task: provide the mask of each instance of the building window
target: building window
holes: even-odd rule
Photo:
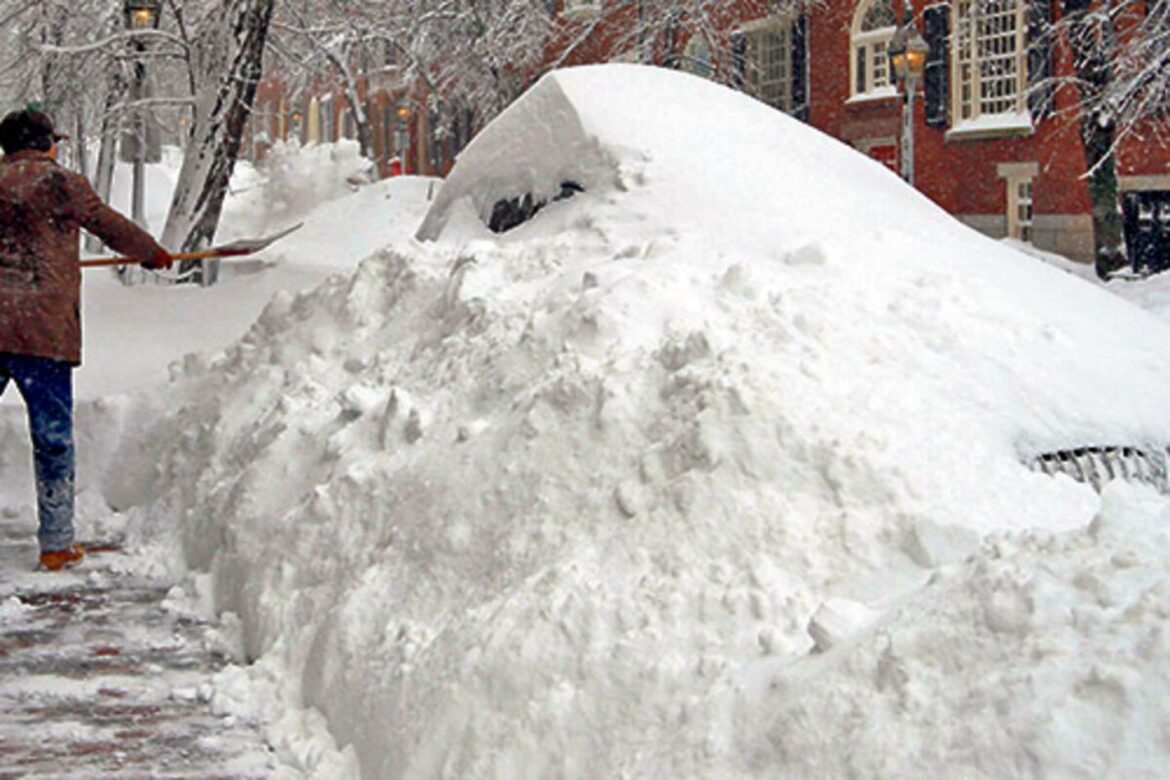
[[[711,78],[713,70],[710,48],[701,34],[695,34],[690,39],[685,48],[682,66],[685,71],[704,78]]]
[[[594,14],[600,10],[600,0],[564,0],[562,11],[562,15],[566,18],[578,18]]]
[[[310,101],[306,128],[307,130],[307,142],[312,143],[320,142],[322,137],[320,135],[321,123],[320,117],[321,113],[321,103],[317,97],[313,97]]]
[[[1024,60],[1026,27],[1023,0],[956,0],[953,4],[953,28],[955,32],[953,50],[953,115],[958,122],[968,122],[989,116],[1019,114],[1026,112],[1024,101],[1026,69]]]
[[[328,96],[320,99],[318,121],[319,119],[318,140],[322,143],[333,143],[335,140],[335,121],[333,96]]]
[[[1009,195],[1008,199],[1009,217],[1009,235],[1022,241],[1031,241],[1032,237],[1033,207],[1033,183],[1032,179],[1022,180],[1009,180]]]
[[[1006,235],[1011,238],[1029,242],[1033,241],[1034,189],[1034,181],[1039,172],[1039,164],[1034,162],[1000,163],[997,167],[998,176],[1004,180],[1006,189]]]
[[[887,51],[888,44],[896,29],[896,16],[890,0],[861,0],[854,15],[851,39],[851,96],[886,96],[895,94],[895,88],[891,81]]]
[[[786,112],[792,111],[792,27],[789,19],[777,18],[768,18],[747,25],[740,31],[743,37],[744,87],[747,92],[765,103]]]

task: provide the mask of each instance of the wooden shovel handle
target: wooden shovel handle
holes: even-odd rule
[[[213,248],[205,250],[172,254],[172,259],[176,261],[198,260],[211,258],[226,257],[248,254],[248,252],[221,248],[217,249]],[[140,261],[134,258],[126,256],[109,258],[101,258],[81,261],[80,266],[85,267],[103,267],[125,265],[139,265]]]

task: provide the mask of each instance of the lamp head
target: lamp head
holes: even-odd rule
[[[159,24],[161,12],[161,0],[125,0],[123,9],[127,28],[133,30],[156,29]]]
[[[903,21],[888,44],[887,51],[891,68],[900,83],[914,83],[923,76],[927,56],[930,47],[918,31],[913,19],[912,13],[908,7],[904,13]]]

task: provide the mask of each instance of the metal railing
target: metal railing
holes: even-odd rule
[[[1145,448],[1129,446],[1089,446],[1072,449],[1043,453],[1027,462],[1032,469],[1050,475],[1065,474],[1081,482],[1091,485],[1099,493],[1107,482],[1118,479],[1150,485],[1163,494],[1169,493],[1166,449]]]

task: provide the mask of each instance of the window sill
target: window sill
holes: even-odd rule
[[[560,17],[566,21],[574,22],[587,20],[597,16],[600,11],[599,5],[593,5],[589,6],[582,6],[570,9],[561,10]]]
[[[946,131],[945,137],[946,141],[973,141],[1007,137],[1019,137],[1033,135],[1034,129],[1030,115],[1026,112],[1019,114],[995,115],[974,120],[965,121],[955,125]]]
[[[845,101],[845,106],[878,102],[898,99],[900,97],[894,87],[885,87],[873,91],[854,95]]]

